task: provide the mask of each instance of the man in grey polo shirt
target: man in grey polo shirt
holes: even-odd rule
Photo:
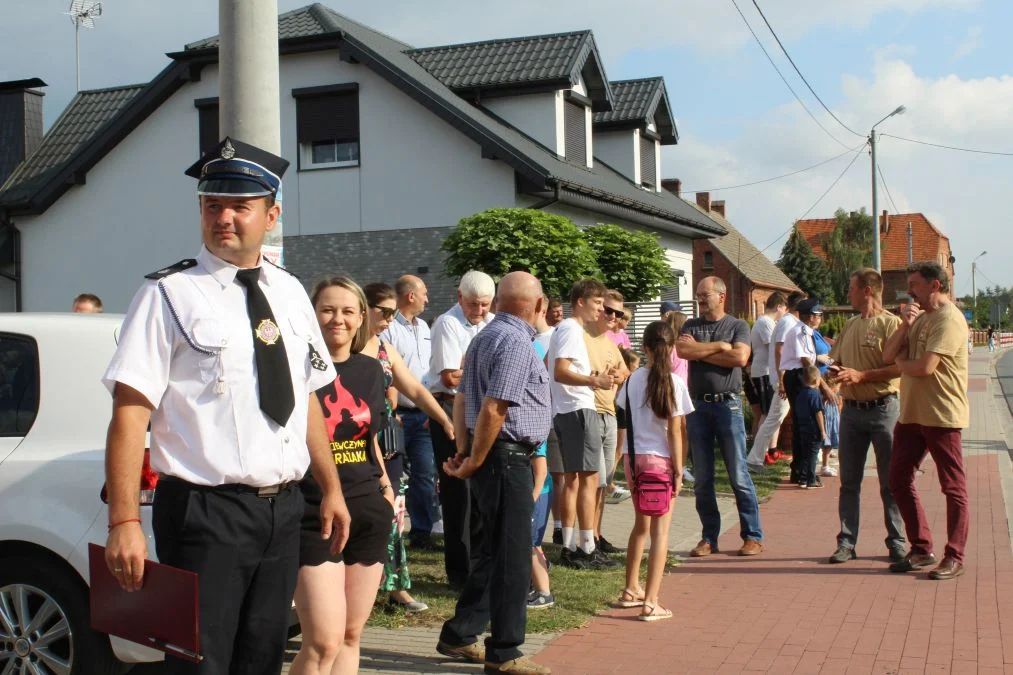
[[[495,284],[492,278],[483,272],[471,270],[462,277],[458,289],[458,303],[434,321],[431,333],[432,356],[428,375],[425,383],[447,413],[452,418],[454,401],[463,372],[464,356],[472,340],[495,316],[489,311],[495,292]],[[445,568],[449,584],[454,588],[463,586],[470,572],[471,544],[473,532],[477,538],[479,525],[477,513],[471,513],[468,483],[446,473],[442,465],[456,454],[456,446],[440,425],[430,420],[430,432],[435,453],[439,489],[438,494],[444,520]]]
[[[404,428],[409,486],[406,505],[411,522],[410,545],[417,548],[436,548],[431,536],[433,525],[439,518],[435,481],[436,472],[433,447],[427,417],[410,399],[399,392],[396,412]],[[381,337],[398,351],[410,371],[420,382],[424,382],[429,369],[431,357],[430,327],[419,316],[424,310],[428,302],[427,288],[423,280],[413,275],[404,275],[395,282],[398,312]]]

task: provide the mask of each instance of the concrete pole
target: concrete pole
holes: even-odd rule
[[[219,0],[219,89],[219,125],[221,137],[228,136],[281,156],[280,123],[279,41],[277,0]],[[278,264],[283,264],[283,222],[280,216],[276,227],[266,234],[261,255]],[[279,189],[276,202],[281,203],[283,190]]]
[[[873,231],[872,266],[877,272],[881,272],[880,235],[880,230],[878,206],[876,157],[875,132],[873,127],[869,139],[871,151],[872,177],[872,203]]]
[[[220,42],[219,52],[220,110],[220,132],[222,137],[229,136],[276,154],[281,155],[277,0],[219,0]]]

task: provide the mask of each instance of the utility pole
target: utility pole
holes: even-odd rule
[[[872,126],[869,138],[870,149],[871,153],[872,195],[873,237],[873,268],[881,273],[880,233],[877,186],[876,141],[876,135],[875,128],[881,123],[894,115],[903,114],[906,110],[905,106],[901,105]]]
[[[219,91],[219,128],[222,137],[229,136],[258,147],[277,155],[281,156],[278,10],[276,0],[219,0]],[[263,255],[280,264],[282,257],[282,222],[279,217],[278,226],[265,237]],[[282,192],[280,188],[276,200],[281,202]]]

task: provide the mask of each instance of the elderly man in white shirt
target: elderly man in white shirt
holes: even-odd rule
[[[435,320],[431,332],[432,356],[425,384],[451,417],[454,401],[461,378],[464,356],[471,341],[495,316],[489,310],[495,294],[495,284],[492,278],[483,272],[471,270],[462,277],[458,290],[458,303]],[[440,424],[430,422],[430,428],[439,482],[439,500],[442,507],[445,545],[445,569],[451,587],[462,587],[470,572],[471,540],[479,531],[480,524],[475,513],[470,508],[470,495],[467,482],[446,474],[442,463],[456,454],[455,442],[448,437]]]

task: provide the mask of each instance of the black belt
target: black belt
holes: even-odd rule
[[[160,475],[159,482],[179,485],[195,490],[213,492],[227,492],[243,494],[252,494],[260,498],[272,498],[277,496],[299,481],[287,481],[274,485],[258,487],[235,483],[210,486],[194,484],[174,476],[166,475]]]
[[[448,393],[444,392],[436,392],[432,394],[436,400],[442,402],[453,402],[455,399],[455,394]]]
[[[701,400],[705,402],[720,402],[738,399],[738,394],[734,392],[722,392],[724,393],[709,394],[705,394],[693,398],[696,400]]]
[[[889,394],[874,400],[865,401],[850,399],[845,399],[844,402],[845,406],[855,408],[861,410],[868,410],[879,407],[885,407],[889,401],[896,398],[898,394]]]
[[[519,453],[529,455],[533,454],[538,447],[538,444],[533,444],[498,438],[492,443],[492,448],[499,448],[508,452]],[[473,442],[473,435],[469,432],[468,438],[470,447]]]
[[[398,406],[396,410],[399,414],[412,413],[420,413],[418,412],[425,413],[421,409],[416,407]]]

